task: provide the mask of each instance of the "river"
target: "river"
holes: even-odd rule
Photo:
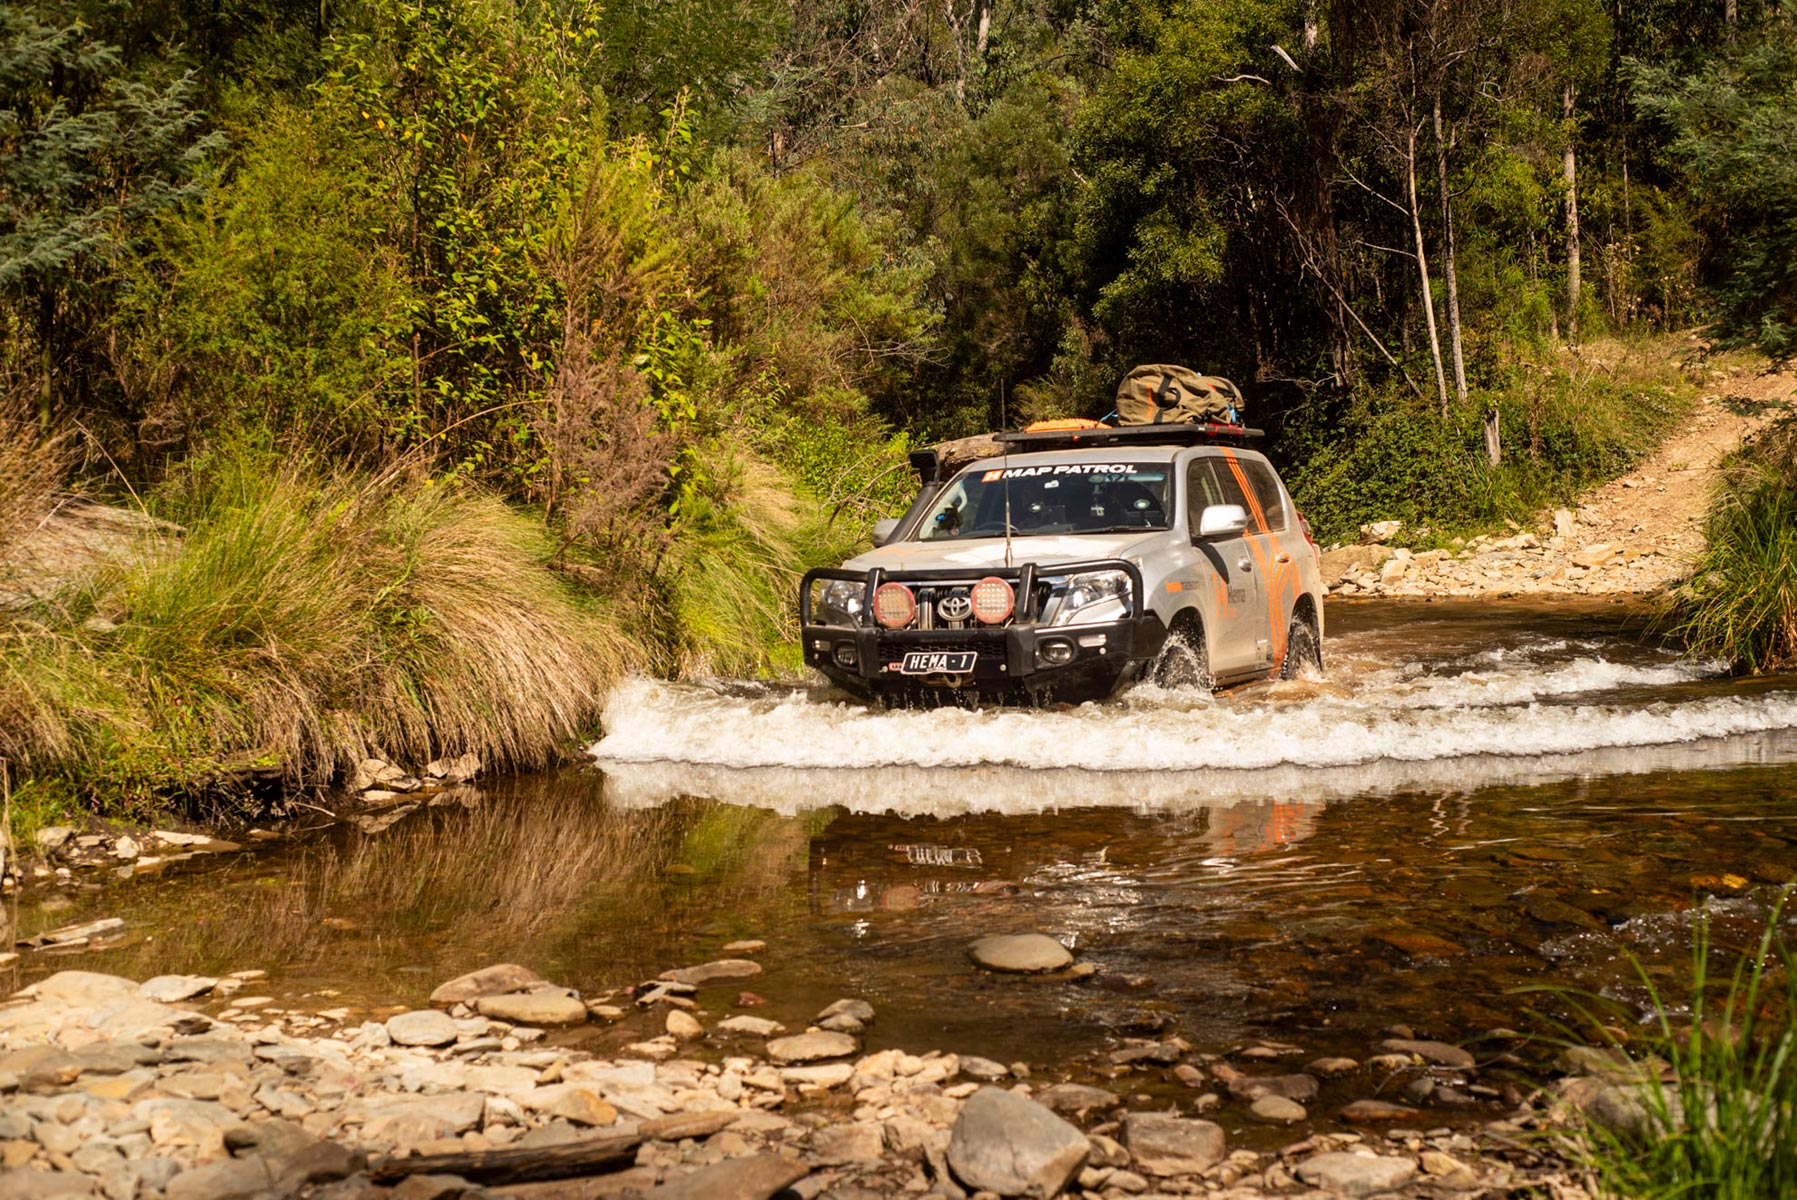
[[[126,919],[121,940],[74,956],[26,955],[23,979],[73,965],[132,976],[264,968],[272,1008],[389,1010],[419,1003],[438,980],[499,959],[593,992],[622,988],[751,936],[767,942],[756,1013],[797,1025],[837,996],[865,996],[880,1012],[868,1044],[959,1050],[1066,1074],[1095,1071],[1127,1037],[1179,1035],[1201,1052],[1265,1041],[1360,1057],[1388,1026],[1460,1042],[1497,1029],[1540,1031],[1567,1012],[1564,989],[1590,990],[1625,1029],[1647,1012],[1646,979],[1677,998],[1697,912],[1708,912],[1724,949],[1748,944],[1797,866],[1797,680],[1727,678],[1717,664],[1685,661],[1644,637],[1642,613],[1617,604],[1370,604],[1333,606],[1326,679],[1267,685],[1220,697],[1142,688],[1116,704],[1052,711],[871,711],[809,686],[629,682],[613,698],[594,764],[484,783],[479,803],[429,808],[375,835],[325,821],[267,849],[28,892],[17,914],[21,933],[101,915]],[[1098,970],[1087,979],[984,974],[965,955],[973,937],[1028,929],[1058,936]],[[644,1032],[594,1027],[578,1036],[611,1045]]]

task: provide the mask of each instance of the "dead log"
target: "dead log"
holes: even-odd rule
[[[605,1135],[547,1146],[515,1147],[403,1157],[386,1156],[370,1166],[368,1174],[375,1182],[388,1183],[419,1174],[450,1174],[488,1185],[571,1178],[619,1170],[634,1165],[637,1149],[644,1141],[707,1137],[737,1120],[738,1112],[703,1112],[644,1121],[634,1133]]]

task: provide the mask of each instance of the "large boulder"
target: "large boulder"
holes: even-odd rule
[[[459,976],[443,983],[431,994],[430,1002],[434,1007],[448,1008],[458,1003],[471,1004],[484,997],[525,991],[543,982],[537,974],[517,964],[503,963],[482,968]]]
[[[994,1087],[984,1087],[967,1099],[952,1129],[947,1151],[948,1162],[955,1175],[970,1188],[1006,1196],[1052,1197],[1058,1194],[1084,1165],[1091,1148],[1084,1134],[1040,1103]]]

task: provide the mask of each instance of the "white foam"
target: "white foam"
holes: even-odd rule
[[[1200,771],[1264,769],[1277,766],[1340,767],[1380,762],[1415,763],[1463,758],[1562,755],[1609,748],[1660,746],[1797,728],[1797,694],[1723,695],[1637,704],[1539,704],[1541,697],[1591,692],[1623,682],[1656,683],[1658,667],[1630,668],[1588,661],[1491,683],[1464,676],[1417,684],[1428,705],[1407,704],[1401,691],[1383,688],[1354,697],[1283,704],[1173,697],[1059,711],[1013,709],[881,711],[802,689],[749,698],[695,685],[635,679],[618,686],[606,707],[606,735],[591,751],[602,762],[679,762],[738,768],[832,768],[1013,766],[1101,771]],[[1517,699],[1478,703],[1491,687]],[[1468,698],[1453,702],[1448,691],[1464,692]]]

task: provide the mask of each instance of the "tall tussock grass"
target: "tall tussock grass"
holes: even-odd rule
[[[1650,1028],[1628,1048],[1628,1068],[1620,1073],[1623,1100],[1609,1106],[1609,1121],[1588,1121],[1578,1148],[1604,1196],[1644,1200],[1765,1200],[1797,1195],[1797,963],[1781,931],[1789,889],[1770,908],[1763,933],[1737,957],[1724,980],[1711,974],[1713,945],[1707,914],[1696,925],[1689,998],[1667,997],[1641,972],[1651,1009]]]
[[[1786,417],[1733,457],[1716,488],[1707,519],[1707,547],[1695,565],[1691,582],[1674,596],[1669,616],[1673,632],[1695,650],[1724,657],[1742,671],[1756,672],[1797,664],[1797,417]]]
[[[371,754],[416,765],[442,754],[472,752],[495,766],[541,766],[568,740],[591,729],[611,681],[647,656],[622,622],[572,592],[542,565],[552,548],[540,524],[485,493],[412,475],[378,478],[228,457],[195,466],[189,488],[178,478],[160,492],[159,505],[187,531],[145,544],[131,560],[5,622],[8,645],[0,671],[0,754],[30,772],[60,774],[95,802],[151,804],[158,795],[204,790],[239,767],[275,767],[290,785],[323,784],[341,769]]]

